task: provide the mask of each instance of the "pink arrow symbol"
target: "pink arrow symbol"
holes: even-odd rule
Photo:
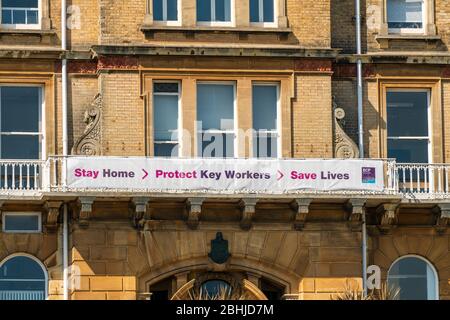
[[[144,172],[144,176],[141,178],[144,179],[148,176],[148,172],[144,169],[141,170]]]
[[[278,171],[279,176],[277,180],[277,181],[281,180],[284,176],[284,175],[279,169]]]

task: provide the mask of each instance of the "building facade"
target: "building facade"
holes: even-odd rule
[[[0,239],[0,299],[64,299],[63,265],[64,253],[63,211],[68,211],[69,299],[186,299],[201,289],[212,292],[225,285],[234,298],[243,295],[250,299],[331,299],[341,292],[362,286],[362,220],[367,219],[367,264],[379,267],[381,279],[399,287],[401,299],[450,299],[450,242],[448,224],[450,216],[450,50],[450,2],[446,0],[368,0],[362,2],[362,56],[355,55],[355,12],[353,0],[119,0],[67,0],[67,50],[62,50],[61,1],[44,0],[0,0],[0,150],[0,200],[2,217]],[[358,158],[358,124],[355,62],[359,57],[363,62],[364,157],[382,162],[384,181],[381,192],[346,190],[304,190],[295,193],[182,191],[172,192],[104,185],[94,189],[67,185],[66,169],[71,158],[101,165],[116,161],[141,161],[170,158],[171,163],[208,158],[246,159],[254,162],[311,159],[318,165],[335,158]],[[67,58],[68,84],[65,91],[62,84],[62,61]],[[64,156],[63,131],[67,130],[70,156]],[[84,170],[79,176],[93,178],[95,173]],[[210,148],[211,143],[221,140],[220,148]],[[63,112],[63,100],[67,93],[67,112]]]

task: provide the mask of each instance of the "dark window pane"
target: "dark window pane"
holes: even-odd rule
[[[416,92],[392,91],[387,93],[387,118],[388,135],[393,137],[398,136],[428,136],[428,92]]]
[[[154,93],[178,93],[178,83],[155,83],[154,86]]]
[[[231,293],[232,289],[230,285],[226,282],[221,280],[210,280],[205,282],[201,285],[201,288],[202,294],[205,298],[205,296],[209,296],[210,298],[214,298],[219,296],[222,295],[229,296]]]
[[[215,0],[215,21],[226,22],[231,21],[231,0]]]
[[[154,143],[154,156],[157,157],[178,157],[179,150],[179,146],[178,144],[166,143]]]
[[[167,20],[172,21],[177,21],[178,19],[178,15],[177,0],[167,0]],[[180,1],[182,0],[178,0]]]
[[[197,121],[202,122],[198,124],[199,130],[204,130],[215,129],[226,130],[234,128],[234,85],[199,84],[197,87]]]
[[[1,137],[1,159],[40,159],[40,144],[38,136],[29,136],[7,135],[3,135]]]
[[[38,8],[38,0],[2,0],[2,7],[7,7],[26,8]]]
[[[25,24],[26,22],[26,11],[22,10],[13,10],[13,23],[16,24]]]
[[[428,140],[394,140],[388,139],[388,157],[396,159],[398,163],[428,163]]]
[[[18,256],[11,259],[4,263],[0,269],[0,280],[9,279],[40,279],[44,280],[45,276],[43,271],[40,265],[36,262],[28,257]]]
[[[212,21],[211,16],[211,1],[215,1],[213,0],[197,0],[197,21],[204,22]]]
[[[254,85],[253,88],[253,127],[255,130],[259,130],[263,129],[268,130],[276,130],[277,126],[277,103],[278,99],[277,90],[277,86],[272,86]]]
[[[1,128],[2,132],[39,132],[39,112],[41,105],[39,94],[41,89],[37,87],[0,87],[1,97]]]
[[[423,19],[422,4],[422,0],[413,1],[411,0],[388,0],[387,6],[388,18],[388,24],[389,28],[421,28],[422,26]]]
[[[38,11],[28,11],[27,14],[27,23],[30,24],[38,24]]]
[[[274,0],[264,0],[264,6],[263,10],[264,16],[264,22],[274,22]]]
[[[278,140],[276,135],[262,132],[258,132],[260,133],[256,134],[253,140],[253,153],[256,157],[261,158],[273,158],[277,157],[277,151],[278,145],[277,147]]]
[[[162,2],[165,0],[153,0],[153,19],[156,21],[162,21],[163,19],[163,7]]]
[[[35,231],[39,230],[39,217],[36,215],[6,215],[5,218],[5,230],[18,231]]]
[[[10,10],[2,10],[2,24],[12,24],[12,11]]]
[[[200,156],[205,158],[224,157],[234,157],[234,134],[210,133],[198,134],[199,150]]]
[[[250,0],[250,21],[253,22],[260,22],[259,13],[259,0]]]
[[[178,96],[168,96],[154,95],[154,139],[157,140],[163,140],[168,141],[177,140],[176,131],[178,127]]]

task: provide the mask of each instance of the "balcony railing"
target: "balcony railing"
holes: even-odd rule
[[[346,190],[323,192],[299,191],[298,193],[332,194],[336,195],[343,194],[349,195],[358,194],[398,195],[408,199],[441,199],[450,197],[450,164],[400,164],[392,160],[383,160],[384,180],[384,188],[382,192],[362,191]],[[0,196],[7,196],[40,195],[44,193],[57,193],[64,192],[83,193],[89,190],[70,187],[66,185],[65,169],[67,157],[50,157],[47,161],[17,160],[0,160]],[[108,189],[108,193],[135,192],[150,192],[145,190],[112,189]]]

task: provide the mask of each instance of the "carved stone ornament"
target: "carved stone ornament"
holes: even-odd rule
[[[102,96],[99,92],[90,104],[90,108],[85,112],[84,119],[85,124],[86,122],[86,127],[83,134],[81,136],[75,143],[72,150],[72,154],[76,155],[95,156],[101,154],[101,127],[102,105]]]
[[[342,108],[338,107],[336,103],[333,98],[334,125],[334,153],[336,158],[352,159],[359,157],[359,151],[358,147],[354,141],[347,135],[343,128],[344,120],[345,116],[345,112]]]

